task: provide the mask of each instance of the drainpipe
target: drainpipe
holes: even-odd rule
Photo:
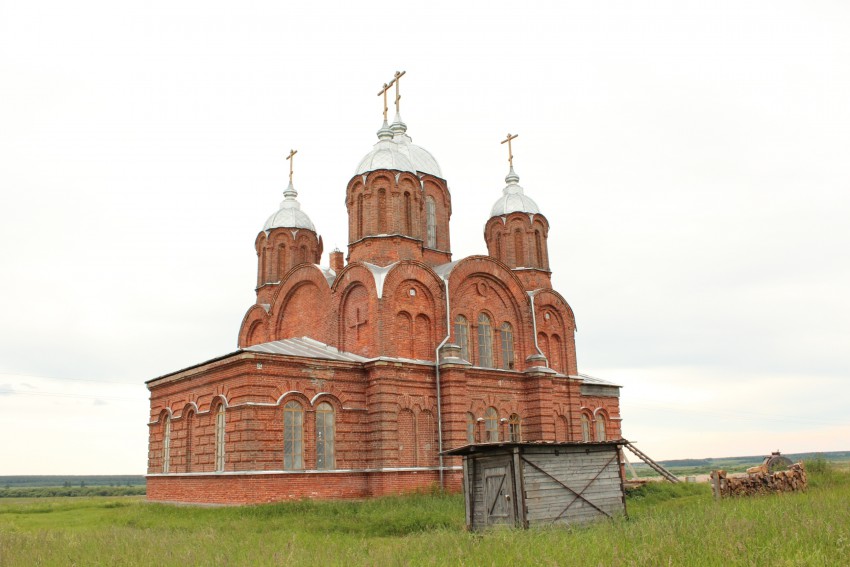
[[[439,472],[440,486],[441,490],[444,489],[444,467],[443,446],[442,421],[441,400],[440,363],[440,350],[450,338],[451,330],[450,322],[451,322],[450,310],[449,287],[448,279],[444,279],[446,298],[446,311],[447,333],[445,337],[436,348],[435,355],[436,392],[438,436]]]
[[[527,292],[530,299],[531,305],[531,311],[533,327],[533,331],[534,345],[539,355],[545,358],[545,354],[541,350],[538,343],[537,336],[536,316],[535,312],[534,303],[535,292]],[[546,359],[547,365],[548,367],[548,359]]]

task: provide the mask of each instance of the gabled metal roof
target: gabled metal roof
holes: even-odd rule
[[[245,351],[323,359],[347,362],[365,362],[369,359],[355,354],[341,351],[336,348],[316,340],[306,337],[291,338],[259,344],[241,349]]]
[[[569,376],[572,378],[577,378],[581,379],[584,383],[603,386],[618,387],[618,388],[622,387],[621,385],[585,374],[580,373],[576,376]]]

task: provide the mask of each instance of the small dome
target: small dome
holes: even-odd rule
[[[300,208],[300,203],[296,200],[297,194],[291,182],[284,192],[284,199],[281,203],[279,210],[268,218],[264,226],[263,230],[267,232],[275,228],[285,228],[306,229],[315,232],[315,227],[310,219]]]
[[[391,127],[386,122],[378,132],[379,142],[375,144],[373,150],[363,158],[357,168],[355,175],[361,174],[380,169],[387,169],[414,173],[419,172],[443,178],[441,170],[435,158],[425,149],[412,143],[412,139],[406,133],[407,128],[398,115]]]
[[[503,196],[498,199],[491,209],[491,217],[504,216],[514,212],[521,212],[531,214],[540,214],[539,206],[529,197],[525,195],[522,187],[518,185],[519,177],[511,167],[509,174],[505,179],[507,184],[503,191]]]

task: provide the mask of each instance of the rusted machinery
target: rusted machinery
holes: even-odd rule
[[[786,457],[781,455],[780,451],[776,451],[764,458],[763,462],[759,465],[754,467],[748,468],[746,472],[751,475],[760,473],[771,474],[780,471],[788,470],[791,465],[793,464],[791,460]]]

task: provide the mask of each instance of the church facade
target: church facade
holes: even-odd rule
[[[459,490],[462,476],[459,457],[442,457],[441,452],[469,444],[503,441],[594,441],[620,438],[619,386],[578,373],[575,345],[576,319],[567,301],[551,287],[548,250],[549,222],[521,186],[512,165],[483,230],[487,253],[453,261],[450,238],[451,196],[439,165],[429,152],[413,143],[400,116],[390,125],[385,116],[376,145],[359,163],[343,192],[349,218],[347,255],[332,250],[327,268],[320,265],[324,244],[308,215],[300,207],[291,175],[280,209],[270,216],[254,242],[258,260],[256,300],[242,320],[236,352],[148,381],[150,404],[147,491],[148,500],[239,504],[302,498],[368,497],[441,486]]]

